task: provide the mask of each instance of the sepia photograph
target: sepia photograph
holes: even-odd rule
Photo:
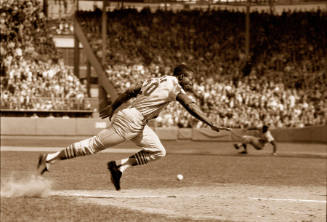
[[[0,0],[0,132],[1,222],[91,222],[277,222],[327,222],[327,1],[323,0]]]

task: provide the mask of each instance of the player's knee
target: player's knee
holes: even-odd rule
[[[105,148],[99,136],[95,136],[93,137],[92,137],[90,142],[89,143],[90,148],[95,152],[95,153],[100,151],[104,149]]]
[[[156,156],[160,158],[164,157],[166,156],[166,152],[165,148],[161,143],[157,143],[155,147],[157,148],[155,148],[156,152]]]
[[[159,157],[162,158],[166,156],[166,152],[165,148],[162,147],[159,151],[158,154]]]
[[[158,147],[144,148],[143,147],[143,151],[147,153],[149,156],[151,160],[155,160],[160,159],[166,156],[166,151],[164,147],[162,146],[156,146]]]

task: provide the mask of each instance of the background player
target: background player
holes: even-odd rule
[[[267,143],[270,143],[273,147],[273,155],[277,155],[277,146],[275,140],[270,131],[268,126],[266,125],[262,125],[264,126],[260,129],[256,128],[247,129],[250,130],[254,130],[252,129],[259,130],[259,136],[255,136],[247,135],[241,136],[241,143],[237,144],[234,144],[235,149],[239,149],[241,146],[243,149],[244,150],[239,153],[243,154],[247,154],[247,146],[248,144],[252,145],[255,149],[260,150],[262,150]]]
[[[37,166],[41,174],[48,170],[50,165],[58,160],[63,160],[93,154],[128,140],[143,148],[140,151],[124,159],[108,162],[108,168],[111,174],[111,180],[117,190],[120,190],[120,180],[123,173],[126,169],[130,167],[149,163],[151,161],[158,160],[166,155],[165,149],[155,132],[147,125],[148,121],[158,116],[161,110],[165,108],[171,101],[178,101],[195,117],[208,125],[214,130],[219,132],[220,129],[228,130],[229,129],[216,127],[206,116],[201,110],[187,95],[184,91],[191,91],[193,87],[193,72],[185,65],[178,65],[173,72],[173,76],[164,76],[160,78],[152,78],[133,88],[128,89],[115,100],[112,104],[108,106],[100,112],[100,117],[105,118],[109,117],[111,121],[109,127],[101,131],[95,136],[72,144],[59,152],[48,154],[41,154]],[[135,96],[135,100],[131,104],[115,113],[118,108]]]

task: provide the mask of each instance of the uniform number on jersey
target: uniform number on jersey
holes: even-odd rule
[[[151,81],[147,83],[146,83],[144,92],[142,93],[146,96],[149,96],[152,92],[158,88],[159,84],[165,81],[166,81],[168,80],[164,77],[163,77],[159,79],[154,79]]]

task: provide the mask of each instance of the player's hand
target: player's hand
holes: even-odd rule
[[[109,105],[107,106],[103,109],[100,111],[99,116],[103,119],[107,118],[108,117],[109,117],[110,121],[113,114],[113,110],[111,105]]]
[[[213,131],[220,132],[220,131],[219,127],[213,126],[211,126],[211,128]]]

